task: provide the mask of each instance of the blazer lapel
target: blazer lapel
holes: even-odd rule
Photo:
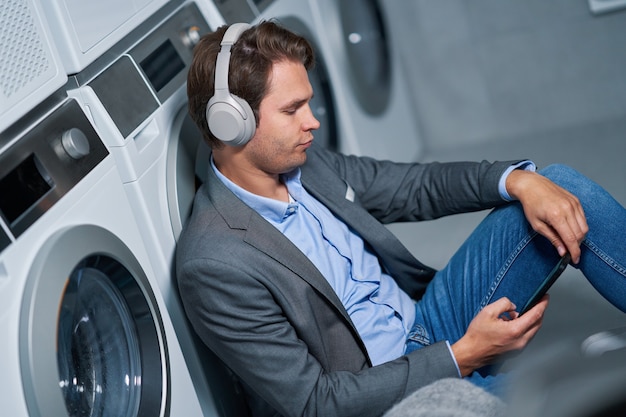
[[[323,175],[319,172],[314,173],[309,172],[306,163],[302,168],[302,175],[301,180],[303,185],[307,191],[326,206],[330,210],[344,222],[360,234],[368,243],[385,241],[385,246],[389,244],[395,247],[398,242],[391,232],[373,217],[361,206],[357,200],[358,198],[349,183],[337,177],[329,178]]]
[[[328,282],[314,265],[293,243],[255,211],[240,200],[219,180],[213,171],[209,169],[206,186],[209,197],[217,210],[231,229],[236,229],[244,231],[244,241],[290,270],[313,287],[333,304],[350,323],[352,323],[340,300]]]

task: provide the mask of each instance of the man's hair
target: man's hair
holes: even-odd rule
[[[257,126],[259,122],[259,105],[267,93],[272,65],[277,62],[288,61],[301,62],[308,71],[314,64],[314,54],[310,43],[304,38],[271,21],[264,21],[243,32],[231,49],[228,83],[230,92],[248,102],[255,115]],[[222,26],[212,33],[203,36],[194,49],[194,56],[189,70],[187,83],[188,109],[191,117],[202,133],[205,140],[210,147],[220,148],[224,144],[212,134],[207,126],[206,111],[207,102],[214,94],[215,71],[217,55],[221,49],[220,44],[228,26]]]

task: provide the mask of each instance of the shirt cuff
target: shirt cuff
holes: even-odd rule
[[[445,340],[446,344],[449,350],[450,354],[453,359],[455,366],[457,370],[459,378],[460,377],[462,377],[458,364],[450,345],[449,341]]]
[[[500,179],[498,186],[499,193],[502,198],[507,201],[512,201],[515,199],[510,196],[506,188],[506,181],[508,177],[511,172],[517,169],[521,169],[534,172],[536,171],[536,164],[529,160],[525,160],[512,165],[505,170]]]

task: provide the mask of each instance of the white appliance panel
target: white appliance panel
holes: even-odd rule
[[[39,5],[32,0],[4,0],[0,11],[0,54],[1,58],[0,63],[0,132],[3,131],[65,84],[67,80],[66,72],[42,14]]]
[[[58,49],[69,75],[78,73],[102,55],[110,48],[168,2],[168,0],[110,0],[106,1],[94,0],[40,0]]]

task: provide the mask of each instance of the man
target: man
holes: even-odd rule
[[[446,377],[463,377],[493,392],[504,382],[489,368],[503,353],[523,348],[539,329],[548,301],[547,296],[521,317],[516,311],[530,297],[544,276],[566,252],[603,294],[624,311],[626,307],[626,252],[612,239],[626,229],[626,210],[600,188],[569,168],[556,166],[536,174],[530,161],[433,164],[401,164],[333,153],[315,146],[312,132],[320,126],[308,107],[313,93],[306,71],[314,64],[311,47],[304,39],[269,21],[250,28],[235,26],[225,34],[225,27],[203,38],[196,47],[188,78],[189,111],[213,151],[206,184],[198,191],[191,216],[178,244],[177,265],[178,284],[188,317],[199,336],[244,383],[253,415],[377,416],[419,388]],[[382,224],[419,220],[496,207],[443,269],[437,272],[417,261]]]

